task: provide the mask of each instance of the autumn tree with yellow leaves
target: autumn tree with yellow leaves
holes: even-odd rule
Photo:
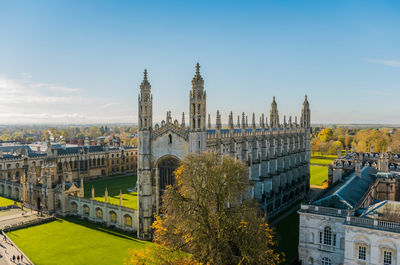
[[[243,163],[228,156],[221,156],[215,153],[205,153],[201,154],[192,154],[183,159],[180,166],[175,173],[176,180],[174,186],[168,186],[162,197],[161,216],[157,216],[153,224],[155,245],[147,249],[147,253],[132,251],[130,257],[130,264],[147,264],[143,257],[153,258],[152,264],[216,264],[220,265],[241,264],[279,264],[283,261],[283,257],[275,251],[275,243],[272,231],[259,211],[259,206],[249,197],[250,185],[248,174],[248,169]],[[139,255],[143,260],[138,260]]]

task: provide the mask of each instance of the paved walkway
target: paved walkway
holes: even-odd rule
[[[8,236],[3,233],[1,236],[0,245],[0,254],[1,256],[0,261],[0,265],[17,265],[15,264],[28,265],[33,264],[29,259],[14,243],[14,242],[9,239]],[[22,261],[17,259],[18,255],[19,257],[23,256],[23,260]],[[16,256],[15,261],[12,260],[13,256]]]
[[[26,265],[33,264],[29,259],[14,243],[5,233],[1,232],[0,237],[0,265],[18,265],[16,264]],[[0,228],[1,230],[7,227],[19,224],[23,222],[34,220],[39,218],[36,211],[32,211],[28,209],[24,210],[18,209],[11,209],[5,210],[0,212]],[[17,256],[23,256],[23,261],[17,259]],[[15,261],[11,260],[14,255],[16,257]]]

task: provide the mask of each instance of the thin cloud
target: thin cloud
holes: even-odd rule
[[[392,67],[400,67],[400,60],[384,60],[368,59],[364,59],[364,61],[372,63],[384,65]]]
[[[33,78],[30,74],[25,73],[16,78],[10,78],[0,74],[0,124],[41,123],[89,123],[132,122],[136,121],[133,109],[110,100],[109,98],[93,95],[86,95],[84,89],[71,87],[60,84],[43,82],[35,82]]]

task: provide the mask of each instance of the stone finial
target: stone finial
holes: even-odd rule
[[[248,125],[248,117],[247,115],[246,115],[245,119],[246,117],[245,121],[246,125],[245,126],[246,128],[250,127]]]
[[[92,184],[91,195],[91,199],[94,200],[95,198],[95,190],[93,185]]]
[[[208,114],[208,127],[207,125],[208,129],[211,129],[211,121],[210,114]]]
[[[185,114],[186,113],[182,112],[182,118],[181,127],[185,128]]]
[[[261,118],[261,125],[259,125],[263,128],[265,128],[265,126],[264,119],[265,121],[264,113],[262,113]]]
[[[84,186],[83,177],[81,177],[80,180],[80,197],[84,197]],[[51,180],[51,177],[50,178]]]
[[[268,121],[268,116],[266,116],[265,119],[265,125],[268,129],[269,126]]]
[[[242,121],[241,125],[242,123],[242,128],[245,128],[246,126],[246,117],[244,111],[242,114]]]
[[[167,123],[172,123],[171,111],[167,111],[166,122]]]
[[[105,203],[108,203],[108,190],[106,186],[105,191]]]
[[[253,113],[252,118],[252,128],[256,128],[255,114],[256,113]]]
[[[122,206],[122,190],[120,190],[119,199],[119,206]]]
[[[143,80],[147,80],[146,81],[148,80],[147,76],[148,72],[147,74],[147,69],[144,69],[144,76]]]
[[[216,121],[216,129],[220,130],[222,127],[221,120],[221,116],[219,110],[217,110]]]
[[[295,124],[297,128],[297,116],[295,116]]]
[[[283,126],[284,127],[286,128],[287,126],[286,119],[286,115],[284,115],[284,119]]]
[[[237,118],[237,127],[240,128],[240,115],[238,115]]]
[[[289,122],[288,120],[289,126],[290,127],[292,127],[292,116],[289,116]]]
[[[200,66],[198,62],[196,64],[196,75],[200,75]]]

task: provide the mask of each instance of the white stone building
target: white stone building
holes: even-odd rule
[[[353,173],[332,187],[318,200],[309,205],[302,205],[299,211],[300,218],[299,237],[299,259],[302,264],[320,264],[324,265],[355,264],[362,264],[385,265],[400,264],[400,203],[395,201],[380,201],[374,200],[372,204],[368,205],[371,200],[370,195],[375,194],[374,190],[382,180],[376,177],[376,169],[369,167],[364,167],[359,174]]]

